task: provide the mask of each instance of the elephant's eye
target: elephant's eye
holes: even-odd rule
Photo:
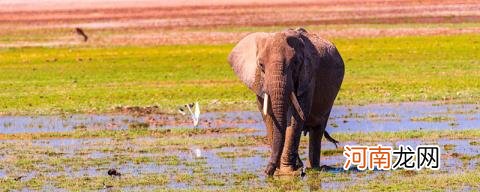
[[[286,67],[289,71],[290,70],[295,66],[296,62],[294,59],[291,59],[290,62],[286,62],[285,65],[286,63]]]
[[[262,72],[265,73],[265,68],[263,63],[259,62],[258,65]]]
[[[291,63],[292,67],[295,66],[297,67],[301,65],[302,63],[299,59],[298,57],[294,57],[293,59],[292,57]]]

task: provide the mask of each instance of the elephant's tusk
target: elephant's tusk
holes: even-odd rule
[[[304,114],[300,106],[296,96],[294,92],[291,92],[290,97],[291,103],[292,103],[294,107],[301,119],[303,122],[305,119]]]
[[[263,114],[266,115],[267,115],[268,105],[268,94],[266,93],[264,93],[264,97],[263,110]]]

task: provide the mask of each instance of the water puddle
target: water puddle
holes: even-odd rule
[[[204,189],[222,189],[226,186],[235,186],[235,181],[225,178],[233,178],[237,175],[248,173],[255,175],[256,181],[268,186],[267,180],[262,172],[268,159],[269,150],[268,146],[226,147],[211,149],[204,149],[191,145],[188,150],[182,150],[168,149],[164,152],[156,153],[132,152],[124,155],[135,157],[151,157],[166,158],[177,157],[171,162],[159,161],[147,162],[126,162],[113,158],[111,163],[77,168],[64,166],[59,172],[58,168],[45,166],[43,173],[50,177],[64,176],[76,178],[87,177],[106,176],[108,169],[115,168],[124,176],[132,176],[137,177],[150,174],[168,174],[169,181],[167,185],[170,189],[192,189],[200,185]],[[480,140],[461,140],[441,139],[437,141],[426,143],[420,140],[413,139],[391,142],[369,143],[362,143],[366,145],[374,145],[379,144],[392,146],[409,145],[414,148],[421,144],[437,144],[442,147],[441,171],[460,172],[470,169],[474,169],[480,162],[479,157],[469,159],[464,157],[471,157],[480,154],[480,148],[476,145],[472,145],[473,142],[480,142]],[[47,148],[63,153],[63,157],[70,158],[78,158],[85,156],[92,158],[109,158],[113,156],[101,151],[93,151],[92,153],[71,155],[72,150],[93,150],[100,144],[112,141],[108,139],[52,139],[47,142],[43,140],[34,141],[35,146]],[[323,155],[321,162],[326,167],[322,170],[334,174],[348,174],[349,182],[353,182],[358,177],[375,177],[379,172],[385,173],[385,171],[374,171],[370,173],[353,169],[345,172],[342,167],[345,161],[344,156],[340,155]],[[218,176],[223,184],[219,186],[210,186],[203,184],[195,184],[175,179],[179,174],[195,175],[201,173],[211,176]],[[324,189],[338,189],[339,184],[344,186],[345,182],[332,181],[319,183],[317,187]],[[136,141],[124,141],[120,143],[111,143],[118,148],[141,148],[140,143],[136,145]],[[22,181],[27,181],[38,174],[34,171],[26,174]],[[306,164],[307,150],[303,149],[300,154]],[[323,150],[334,150],[334,145],[323,145]],[[0,178],[10,175],[4,170],[0,170]],[[145,140],[154,142],[155,138],[145,138]],[[155,187],[142,186],[142,189],[150,189]],[[353,145],[358,143],[352,142],[343,143]],[[308,180],[310,175],[306,175],[303,180]],[[144,140],[144,138],[138,138],[134,140]],[[14,142],[29,142],[20,140]],[[41,163],[36,165],[42,167]]]
[[[192,174],[199,169],[209,175],[215,175],[219,176],[223,175],[227,178],[233,178],[237,175],[244,173],[254,173],[264,186],[268,184],[267,180],[263,173],[264,168],[268,159],[269,148],[266,146],[258,147],[226,147],[217,149],[205,150],[201,150],[201,155],[197,157],[194,153],[195,149],[188,151],[171,151],[166,154],[178,156],[181,164],[176,166],[170,165],[155,165],[150,164],[142,165],[130,163],[123,165],[121,169],[122,173],[135,175],[142,173],[165,173],[169,175],[173,175],[180,173]],[[335,174],[348,173],[352,183],[360,175],[365,176],[366,172],[353,169],[345,172],[342,167],[345,160],[342,155],[335,155],[333,156],[322,156],[322,164],[329,165],[322,170],[328,172]],[[467,161],[443,155],[442,160],[442,171],[447,171],[458,172],[473,168],[479,163],[479,159],[474,159]],[[439,145],[452,144],[457,146],[450,151],[445,153],[449,154],[454,153],[458,153],[462,155],[467,155],[478,154],[478,147],[470,145],[468,141],[464,140],[442,140],[438,142]],[[167,186],[171,189],[191,189],[195,187],[190,183],[179,182],[171,178]],[[315,186],[325,190],[330,190],[339,189],[339,186],[344,185],[346,182],[322,182]],[[392,145],[407,144],[415,147],[420,144],[425,144],[421,141],[417,140],[407,140],[394,143],[385,142],[384,145]],[[232,186],[236,183],[227,179],[222,181],[222,186],[203,186],[203,189],[218,190],[225,188],[224,186]],[[365,177],[375,177],[378,173],[386,171],[375,171],[369,174]],[[305,151],[301,156],[305,159],[307,155]],[[310,175],[306,175],[303,180],[307,181]],[[333,149],[333,147],[326,147],[326,149]],[[348,144],[355,144],[353,141]]]
[[[376,104],[352,107],[348,106],[335,106],[331,113],[331,118],[329,122],[331,132],[366,132],[389,131],[422,130],[454,130],[475,129],[480,128],[480,110],[479,105],[471,104],[447,104],[425,103],[400,103],[396,104]]]
[[[130,122],[143,122],[143,118],[141,118],[125,115],[73,115],[65,117],[57,116],[0,116],[0,133],[24,133],[47,132],[59,132],[72,131],[76,129],[88,128],[91,129],[127,129]]]
[[[443,104],[423,102],[416,103],[380,104],[374,104],[362,106],[334,106],[331,115],[327,129],[330,132],[365,132],[411,130],[441,130],[454,129],[456,130],[480,128],[480,110],[478,105],[472,104]],[[0,133],[24,133],[47,132],[59,132],[72,131],[76,129],[101,130],[123,130],[140,125],[149,127],[152,129],[161,128],[193,127],[192,123],[188,116],[174,115],[167,116],[163,115],[147,115],[143,116],[123,115],[72,115],[64,117],[58,116],[0,116]],[[199,128],[224,128],[228,127],[249,128],[255,128],[264,132],[264,125],[261,116],[259,112],[244,111],[242,112],[230,112],[208,113],[202,114]]]
[[[59,138],[24,140],[0,140],[0,147],[7,150],[0,153],[0,158],[4,163],[0,170],[0,178],[13,178],[21,176],[20,182],[26,182],[40,174],[53,178],[59,177],[78,178],[106,176],[109,169],[114,168],[125,176],[140,177],[147,175],[163,174],[167,176],[169,182],[164,186],[149,185],[143,186],[134,186],[112,189],[129,190],[176,189],[226,190],[231,186],[244,185],[253,185],[261,187],[272,185],[262,172],[268,160],[270,150],[267,145],[260,145],[242,147],[222,146],[218,148],[205,148],[188,143],[157,146],[165,138],[149,137],[139,138]],[[477,105],[452,104],[440,105],[433,103],[402,103],[398,104],[356,106],[335,106],[327,129],[331,132],[362,132],[419,130],[480,129],[480,110]],[[136,116],[122,115],[74,115],[67,117],[38,116],[40,117],[12,116],[0,117],[0,133],[25,133],[67,131],[76,130],[80,125],[83,129],[92,130],[105,129],[124,130],[137,123],[148,123],[150,129],[163,129],[181,127],[193,127],[187,117],[177,116],[166,117],[159,115]],[[414,148],[421,144],[435,144],[441,147],[441,172],[464,172],[470,169],[476,169],[480,164],[480,139],[467,140],[446,138],[435,141],[425,141],[414,139],[391,142],[361,143],[363,145],[375,145],[380,144],[388,146],[410,145]],[[330,155],[322,155],[321,164],[326,165],[322,171],[333,175],[332,179],[345,176],[344,180],[329,179],[316,181],[317,175],[308,175],[301,179],[305,185],[305,190],[338,190],[349,184],[353,184],[360,179],[381,177],[395,173],[387,171],[376,171],[370,172],[354,170],[344,171],[342,167],[346,160],[340,152]],[[263,122],[258,112],[229,112],[227,113],[206,113],[201,116],[200,129],[208,127],[237,127],[254,128],[260,131],[253,133],[239,133],[229,134],[228,137],[241,137],[247,135],[265,135]],[[34,170],[25,169],[15,165],[14,159],[26,157],[34,158]],[[222,135],[213,133],[201,135],[184,136],[192,140],[207,140]],[[300,149],[300,155],[306,165],[308,153],[305,147]],[[322,150],[334,150],[336,146],[326,141],[322,146]],[[58,190],[53,183],[46,182],[42,190]],[[359,143],[345,140],[341,145],[354,145]],[[62,159],[65,163],[55,165],[56,159]],[[78,165],[78,159],[90,162]],[[186,175],[194,178],[182,178]],[[237,178],[248,178],[241,181]]]

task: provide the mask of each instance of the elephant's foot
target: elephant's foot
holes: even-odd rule
[[[264,171],[266,175],[267,174],[269,176],[275,175],[274,174],[277,168],[277,165],[273,163],[269,163]]]
[[[303,168],[286,167],[282,167],[276,170],[274,175],[277,176],[303,176],[304,174]]]
[[[322,169],[318,166],[313,167],[309,166],[306,166],[306,170],[314,170],[319,171]]]
[[[303,163],[299,157],[298,157],[296,162],[295,165],[282,165],[276,170],[275,175],[278,176],[304,176]]]
[[[319,163],[314,163],[316,162],[312,163],[313,162],[309,161],[306,166],[306,169],[313,170],[319,170],[320,168],[320,167]]]

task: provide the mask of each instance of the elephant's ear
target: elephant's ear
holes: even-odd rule
[[[296,31],[295,34],[287,38],[287,43],[295,49],[296,58],[297,60],[296,65],[298,65],[296,72],[298,77],[297,97],[302,95],[311,88],[312,84],[312,77],[310,73],[312,72],[311,57],[311,50],[313,46],[307,37],[301,33],[305,31]]]
[[[242,39],[233,49],[228,57],[228,61],[233,69],[235,73],[240,79],[240,80],[246,84],[248,88],[255,92],[257,95],[261,95],[262,84],[263,84],[261,76],[261,71],[258,67],[258,63],[257,52],[258,48],[262,46],[262,42],[271,35],[268,33],[252,33]]]
[[[299,72],[299,82],[297,91],[297,95],[300,96],[302,95],[312,88],[314,82],[315,82],[313,77],[312,76],[312,67],[309,56],[305,56],[303,65],[302,66]]]

